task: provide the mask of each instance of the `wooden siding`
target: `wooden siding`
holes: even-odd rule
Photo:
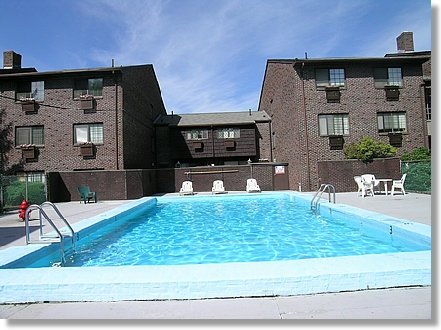
[[[173,148],[172,157],[176,159],[184,159],[217,158],[239,157],[248,156],[256,156],[257,150],[256,143],[256,128],[248,126],[246,127],[240,127],[240,138],[234,139],[235,144],[234,148],[226,147],[225,141],[231,139],[218,139],[218,128],[204,128],[208,130],[208,139],[194,140],[186,140],[186,132],[191,128],[185,129],[178,129],[172,130],[171,135],[172,142],[171,147]],[[202,148],[195,147],[195,142],[202,142]]]

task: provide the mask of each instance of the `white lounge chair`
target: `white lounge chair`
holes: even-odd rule
[[[222,180],[216,180],[213,182],[212,193],[217,193],[215,194],[221,193],[225,193],[225,189]]]
[[[246,191],[249,193],[254,192],[261,192],[261,190],[258,184],[257,183],[256,179],[250,178],[251,179],[247,179]]]
[[[193,189],[192,182],[190,181],[184,181],[182,184],[182,186],[179,193],[181,194],[179,195],[193,195]]]
[[[392,189],[391,194],[394,195],[395,191],[395,189],[400,189],[404,196],[405,194],[405,192],[404,185],[407,174],[408,173],[404,174],[400,180],[393,180],[392,185]]]
[[[370,194],[372,196],[374,196],[374,180],[372,179],[373,175],[367,174],[369,175],[363,175],[361,176],[361,180],[362,188],[361,186],[362,197],[364,197]]]

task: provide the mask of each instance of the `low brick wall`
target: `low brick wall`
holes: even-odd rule
[[[358,188],[353,176],[359,176],[363,174],[373,174],[376,178],[385,179],[401,179],[400,158],[386,158],[384,159],[376,159],[370,163],[364,163],[358,160],[325,161],[317,161],[318,174],[320,183],[329,183],[334,185],[337,192],[344,192],[357,191]]]
[[[117,200],[134,199],[149,195],[156,193],[156,178],[154,170],[143,170],[100,171],[82,171],[60,172],[54,172],[48,173],[48,199],[53,202],[62,202],[80,200],[80,196],[77,190],[78,186],[85,185],[89,186],[91,190],[97,192],[99,200]]]
[[[191,180],[195,192],[211,191],[213,180],[223,180],[225,189],[231,191],[245,191],[247,179],[252,177],[256,179],[261,189],[265,191],[288,189],[289,181],[286,163],[259,163],[258,164],[231,166],[216,166],[181,168],[155,169],[145,169],[110,171],[86,171],[52,172],[48,173],[48,192],[49,200],[53,202],[61,202],[81,200],[77,190],[78,186],[85,185],[89,186],[91,190],[97,192],[99,200],[117,200],[134,199],[159,193],[179,192],[183,181]],[[286,173],[275,174],[275,166],[286,166]]]
[[[250,178],[255,178],[262,191],[271,191],[284,189],[288,189],[289,183],[288,173],[282,174],[278,174],[278,181],[283,183],[278,185],[275,179],[275,166],[281,165],[287,167],[287,163],[257,163],[249,165],[225,166],[210,166],[202,167],[180,168],[175,169],[175,191],[178,192],[182,186],[182,182],[188,180],[193,182],[193,188],[195,192],[211,191],[214,180],[222,180],[226,191],[246,191],[246,180]]]

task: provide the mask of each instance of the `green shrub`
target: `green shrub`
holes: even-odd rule
[[[20,205],[25,198],[26,190],[26,183],[21,181],[15,181],[7,187],[6,192],[5,205],[15,206]],[[39,205],[45,201],[46,199],[44,188],[44,183],[28,183],[28,202],[31,204],[37,204]]]
[[[407,190],[419,192],[431,192],[431,161],[418,161],[402,162],[402,174],[407,173],[407,177],[405,183],[405,189]]]
[[[369,137],[363,137],[362,141],[358,143],[350,143],[344,147],[345,159],[357,159],[361,160],[366,163],[368,162],[372,162],[374,158],[383,158],[392,157],[397,154],[397,149],[390,145],[381,141],[378,142],[373,139]]]
[[[409,153],[406,150],[404,153],[401,159],[403,160],[401,161],[423,160],[430,160],[431,158],[431,152],[428,148],[424,147],[420,147]]]

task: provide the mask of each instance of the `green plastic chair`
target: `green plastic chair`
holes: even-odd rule
[[[89,186],[79,186],[78,189],[78,191],[81,197],[80,204],[82,200],[85,203],[90,203],[90,199],[94,199],[95,204],[97,201],[97,192],[91,192]]]

